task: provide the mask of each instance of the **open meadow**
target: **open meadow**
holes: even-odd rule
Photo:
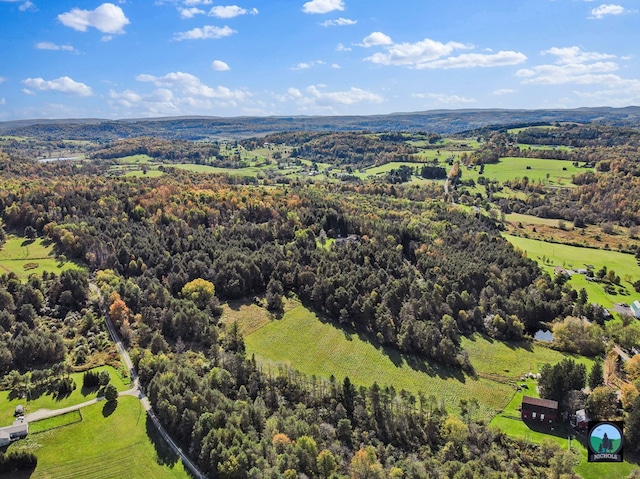
[[[80,266],[72,262],[66,261],[62,261],[53,254],[53,244],[45,243],[42,238],[30,239],[24,237],[9,235],[4,243],[0,248],[0,274],[13,273],[23,280],[34,274],[41,276],[44,271],[55,273],[59,275],[63,271],[70,269],[80,269]]]
[[[543,269],[553,276],[555,267],[559,266],[569,269],[584,269],[588,266],[593,266],[594,271],[606,266],[608,270],[613,270],[621,279],[621,285],[627,291],[620,294],[620,287],[615,287],[617,294],[609,294],[604,289],[604,284],[586,280],[585,275],[573,275],[568,283],[576,290],[583,288],[587,291],[590,302],[596,302],[607,308],[612,308],[615,302],[631,302],[636,299],[640,299],[640,294],[636,293],[629,283],[640,279],[640,266],[633,255],[609,250],[586,248],[542,241],[509,235],[503,235],[507,240],[530,258],[538,262]]]
[[[324,321],[303,306],[299,305],[284,313],[283,319],[254,321],[247,328],[248,334],[245,339],[248,353],[253,354],[266,367],[286,364],[309,376],[328,378],[333,374],[339,381],[348,376],[355,384],[369,386],[375,381],[382,386],[392,386],[398,391],[404,389],[416,394],[422,391],[428,396],[432,394],[444,401],[450,411],[458,412],[459,399],[477,398],[480,404],[479,417],[489,420],[505,407],[514,394],[517,380],[524,374],[530,371],[537,372],[540,365],[546,362],[556,363],[566,355],[529,342],[510,344],[493,341],[478,335],[463,339],[462,346],[468,351],[477,376],[469,376],[455,369],[448,368],[374,344],[364,337]],[[588,359],[580,358],[582,362],[590,363]],[[229,311],[227,321],[234,315]],[[239,315],[241,327],[243,319]],[[243,317],[248,318],[245,310]]]
[[[29,434],[25,439],[16,442],[9,446],[8,451],[26,450],[35,453],[38,458],[38,464],[33,472],[11,475],[11,479],[54,479],[58,478],[73,479],[109,479],[132,478],[185,479],[190,477],[179,460],[168,452],[137,398],[129,396],[120,396],[114,410],[104,401],[83,408],[80,413],[81,420],[75,417],[55,428]]]
[[[516,157],[505,157],[495,164],[486,164],[483,176],[489,179],[504,182],[527,176],[531,182],[540,182],[546,186],[553,186],[574,187],[572,180],[573,175],[593,170],[574,166],[571,161],[550,159],[543,159]],[[479,177],[479,166],[472,169],[463,169],[462,175],[462,179],[472,179],[477,182]]]
[[[44,391],[35,384],[32,385],[31,392],[27,398],[23,398],[15,397],[9,390],[0,391],[0,426],[11,425],[16,405],[24,405],[26,414],[35,412],[41,409],[59,409],[75,405],[95,398],[98,392],[98,388],[83,388],[83,372],[69,374],[77,387],[67,396],[61,397],[56,397],[52,394]],[[128,379],[124,380],[118,371],[110,366],[101,366],[92,370],[96,372],[107,370],[111,378],[111,383],[115,386],[118,391],[125,391],[131,387]]]

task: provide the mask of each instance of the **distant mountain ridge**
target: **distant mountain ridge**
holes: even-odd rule
[[[453,134],[485,127],[526,125],[562,122],[594,123],[635,128],[640,127],[640,106],[630,106],[622,108],[603,107],[591,108],[526,110],[518,109],[484,109],[434,110],[421,112],[360,116],[281,116],[259,117],[215,117],[189,116],[111,120],[105,119],[58,119],[50,120],[40,119],[0,122],[0,135],[33,136],[55,140],[59,139],[110,140],[143,136],[157,136],[165,138],[197,140],[216,139],[239,139],[265,135],[276,132],[291,131],[424,131],[442,134]]]

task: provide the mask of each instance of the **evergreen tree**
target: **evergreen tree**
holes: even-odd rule
[[[598,387],[604,385],[603,368],[601,360],[596,360],[593,365],[588,379],[588,384],[590,389],[593,390]]]

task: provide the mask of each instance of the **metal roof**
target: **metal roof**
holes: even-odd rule
[[[558,410],[558,402],[553,400],[524,396],[522,402],[523,407],[525,404],[542,407],[549,409]]]

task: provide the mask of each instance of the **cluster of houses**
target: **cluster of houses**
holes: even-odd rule
[[[28,424],[24,417],[24,407],[20,405],[16,407],[15,413],[16,417],[12,426],[0,427],[0,447],[4,447],[15,441],[26,437],[28,433]]]

